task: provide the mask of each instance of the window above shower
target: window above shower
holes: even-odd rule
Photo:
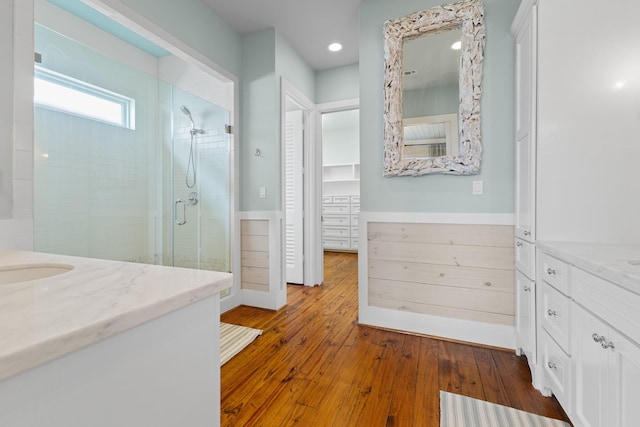
[[[34,105],[55,110],[98,121],[130,129],[135,129],[135,100],[108,90],[41,67],[36,67],[34,83]]]

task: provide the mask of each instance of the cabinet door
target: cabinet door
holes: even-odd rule
[[[536,62],[536,7],[534,6],[526,23],[520,30],[516,38],[516,179],[516,210],[515,227],[516,237],[529,241],[535,241],[535,170],[536,106],[536,80],[535,76]]]
[[[575,389],[574,400],[575,404],[574,413],[577,425],[585,427],[596,427],[617,426],[611,423],[607,418],[603,399],[607,398],[608,356],[608,351],[602,347],[602,340],[610,340],[608,327],[601,321],[578,305],[574,304],[575,317],[572,327],[574,333],[573,348],[573,353],[575,372]]]
[[[517,304],[516,327],[516,344],[520,354],[526,355],[530,366],[536,363],[536,355],[535,312],[535,283],[529,279],[520,272],[516,270],[516,294]]]
[[[640,425],[640,346],[625,337],[615,332],[611,332],[610,345],[608,350],[609,360],[609,391],[608,396],[606,418],[609,426],[632,427]]]

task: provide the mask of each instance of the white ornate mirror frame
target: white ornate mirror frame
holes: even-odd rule
[[[385,59],[384,116],[385,120],[384,137],[384,176],[416,176],[435,173],[442,174],[469,175],[479,173],[482,149],[480,103],[485,34],[483,6],[482,0],[471,0],[439,6],[385,22],[384,31]],[[404,42],[433,32],[438,32],[458,27],[462,30],[462,47],[459,80],[460,102],[459,108],[460,146],[459,154],[437,157],[404,159],[402,155],[403,142],[402,89],[403,63],[402,59]]]

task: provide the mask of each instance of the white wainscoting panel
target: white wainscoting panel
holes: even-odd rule
[[[279,212],[239,212],[240,229],[241,275],[240,282],[241,296],[241,304],[276,310],[286,304],[286,287],[284,283],[281,261],[280,241],[283,215]]]
[[[362,236],[359,251],[359,321],[364,324],[508,348],[515,347],[515,261],[513,216],[500,214],[434,214],[361,212],[359,220]]]

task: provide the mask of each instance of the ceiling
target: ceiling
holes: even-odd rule
[[[315,70],[320,70],[358,63],[359,57],[359,16],[360,0],[201,0],[207,5],[236,32],[243,35],[275,27],[279,32],[308,63]],[[336,41],[343,45],[343,50],[337,53],[327,51],[328,44]]]

